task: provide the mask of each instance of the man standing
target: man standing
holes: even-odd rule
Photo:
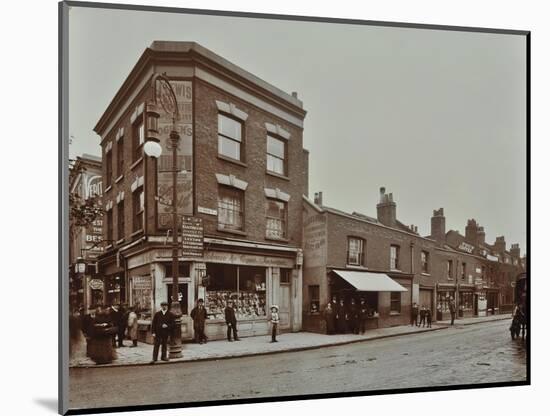
[[[115,332],[112,336],[112,340],[113,348],[117,346],[116,339],[118,336],[118,347],[124,347],[123,340],[126,327],[126,323],[124,319],[124,312],[120,309],[120,305],[111,305],[109,314],[109,318],[113,326],[117,328]]]
[[[455,316],[456,314],[456,305],[453,297],[450,297],[449,304],[449,310],[451,314],[451,325],[454,325]]]
[[[195,336],[195,342],[202,344],[207,342],[207,338],[204,332],[205,326],[205,320],[207,319],[207,315],[206,310],[204,306],[204,302],[202,298],[200,298],[197,303],[199,304],[191,311],[191,317],[193,320],[193,324]]]
[[[237,322],[234,308],[233,307],[233,301],[228,299],[227,305],[225,309],[225,318],[227,326],[227,338],[229,342],[232,342],[231,333],[233,333],[233,337],[235,341],[240,341],[237,334]]]
[[[411,326],[418,326],[418,312],[419,314],[418,306],[416,302],[414,302],[411,311]]]
[[[150,364],[154,364],[158,359],[159,345],[161,348],[161,361],[169,361],[167,354],[167,344],[168,336],[172,334],[175,321],[174,315],[168,311],[168,302],[161,302],[161,310],[155,313],[152,324],[152,333],[154,340],[153,358]]]

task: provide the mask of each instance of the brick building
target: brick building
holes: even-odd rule
[[[428,237],[419,236],[416,225],[407,226],[396,218],[397,205],[392,196],[381,187],[376,219],[357,212],[348,213],[322,205],[322,193],[316,193],[314,201],[304,197],[304,329],[317,332],[324,332],[322,313],[326,304],[334,297],[346,300],[364,298],[373,312],[368,324],[371,328],[408,324],[412,302],[429,307],[432,311],[434,320],[450,319],[449,300],[455,297],[459,317],[478,316],[510,310],[514,289],[511,283],[524,270],[517,243],[507,252],[503,236],[498,238],[493,246],[485,242],[483,228],[469,221],[466,228],[468,238],[453,230],[447,232],[443,207],[434,211],[431,220],[431,231]],[[398,286],[382,283],[377,287],[375,281],[380,282],[381,275],[407,290],[398,291]]]
[[[175,92],[180,113],[178,128],[181,138],[178,150],[178,215],[201,220],[204,231],[204,252],[200,258],[180,252],[178,274],[179,298],[183,313],[182,337],[189,340],[194,334],[189,312],[199,298],[204,298],[209,315],[206,332],[210,339],[223,338],[225,329],[223,306],[230,297],[237,301],[240,335],[268,334],[268,305],[279,304],[282,331],[301,331],[302,271],[302,195],[307,194],[308,156],[302,145],[303,121],[306,113],[295,93],[287,94],[195,43],[155,41],[146,49],[94,128],[101,138],[103,164],[105,219],[104,239],[112,241],[98,261],[107,283],[121,282],[121,301],[133,305],[140,304],[140,337],[148,339],[151,315],[163,301],[170,301],[172,278],[170,237],[171,219],[172,163],[168,140],[171,124],[170,116],[161,109],[159,123],[162,154],[158,160],[147,158],[142,151],[146,137],[146,103],[152,100],[151,80],[154,73],[165,73]]]

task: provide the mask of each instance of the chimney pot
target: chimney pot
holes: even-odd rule
[[[294,92],[293,90],[292,95],[294,98],[298,98],[298,94],[295,90]]]

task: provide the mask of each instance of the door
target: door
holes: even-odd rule
[[[431,289],[420,289],[419,294],[419,309],[423,306],[429,307],[432,312],[432,316],[435,316],[433,305],[433,290]]]
[[[279,306],[280,330],[286,330],[290,329],[290,284],[286,284],[282,283],[280,285],[279,302],[280,300]]]

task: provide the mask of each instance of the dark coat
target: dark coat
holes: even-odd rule
[[[359,305],[359,310],[358,315],[360,320],[366,320],[368,317],[368,306],[366,303],[362,305]]]
[[[89,338],[93,336],[94,322],[95,318],[90,314],[87,314],[83,317],[82,322],[82,332],[84,333],[85,337]]]
[[[195,327],[200,326],[204,326],[207,315],[206,309],[205,307],[199,308],[199,306],[197,306],[191,310],[191,318],[193,319]]]
[[[413,306],[411,310],[412,317],[417,317],[419,313],[419,309],[418,306]]]
[[[225,309],[225,316],[226,324],[231,324],[234,326],[236,325],[237,321],[234,308],[227,306]]]
[[[172,333],[175,323],[175,319],[174,315],[170,312],[163,313],[162,311],[157,311],[154,316],[152,323],[152,333],[156,335],[161,337],[168,336]],[[167,324],[167,328],[163,328],[163,324]]]
[[[325,309],[323,313],[326,323],[326,328],[328,333],[330,333],[334,332],[335,328],[335,313],[334,309]]]
[[[452,315],[453,314],[456,312],[456,304],[454,300],[453,301],[449,301],[449,309]]]

